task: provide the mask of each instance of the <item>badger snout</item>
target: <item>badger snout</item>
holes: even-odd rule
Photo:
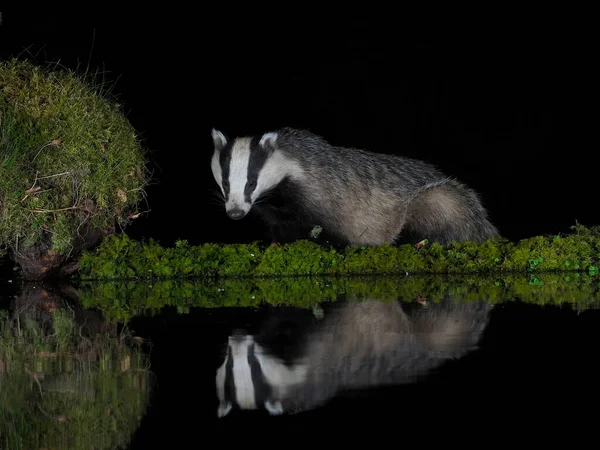
[[[246,214],[246,212],[241,209],[237,208],[227,211],[227,215],[232,219],[237,220],[242,219]]]

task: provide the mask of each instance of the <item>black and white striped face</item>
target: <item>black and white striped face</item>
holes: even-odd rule
[[[251,335],[237,335],[229,337],[226,358],[217,371],[216,380],[216,387],[219,400],[218,417],[224,417],[230,412],[234,405],[243,410],[253,410],[264,407],[271,415],[279,415],[283,413],[282,403],[274,398],[276,388],[270,382],[280,379],[278,366],[285,366],[275,358],[268,355],[260,345],[256,343]]]
[[[285,157],[275,154],[277,133],[267,133],[260,137],[239,137],[230,141],[219,131],[213,129],[212,134],[214,145],[214,151],[211,166],[214,177],[220,188],[224,198],[226,211],[229,217],[236,220],[244,217],[250,210],[255,201],[265,192],[279,184],[287,173]]]

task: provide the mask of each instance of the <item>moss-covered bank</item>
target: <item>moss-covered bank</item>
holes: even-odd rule
[[[77,266],[81,249],[92,249],[104,237],[127,225],[138,214],[149,177],[145,150],[139,137],[105,84],[90,74],[84,75],[64,69],[56,64],[41,66],[25,60],[0,61],[0,255],[6,251],[22,267],[25,278],[38,279],[51,275],[68,276]]]
[[[588,228],[577,224],[565,235],[539,236],[514,242],[501,238],[489,240],[483,243],[460,242],[444,247],[436,243],[419,248],[411,245],[349,248],[339,250],[322,246],[310,241],[301,241],[280,246],[264,246],[257,243],[228,245],[211,243],[190,247],[186,241],[180,241],[172,248],[162,247],[152,239],[145,242],[132,240],[124,234],[110,236],[95,251],[83,253],[78,274],[81,280],[149,279],[186,277],[201,278],[228,277],[253,277],[327,275],[424,274],[472,274],[566,272],[584,272],[595,276],[600,266],[600,227]]]

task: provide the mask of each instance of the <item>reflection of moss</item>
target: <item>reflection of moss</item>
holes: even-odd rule
[[[142,417],[148,403],[150,390],[147,358],[137,346],[124,345],[124,340],[106,335],[99,335],[89,338],[82,337],[70,314],[60,310],[55,312],[50,330],[35,320],[10,320],[5,311],[0,310],[0,448],[13,449],[61,448],[76,449],[109,449],[126,448]]]
[[[264,247],[256,243],[228,245],[211,243],[192,247],[180,240],[173,248],[163,248],[154,241],[142,242],[133,241],[124,234],[108,237],[99,248],[83,255],[78,276],[83,280],[102,279],[161,278],[180,277],[324,275],[360,275],[418,273],[491,273],[569,271],[597,273],[600,266],[600,227],[588,228],[579,225],[572,228],[572,233],[562,236],[539,236],[513,243],[501,238],[489,240],[483,243],[460,242],[444,247],[436,243],[417,250],[413,245],[346,248],[342,250],[322,247],[312,241],[300,241],[285,245]]]
[[[126,322],[136,315],[153,315],[166,306],[174,306],[180,311],[187,311],[191,307],[257,307],[263,304],[282,305],[311,308],[316,304],[344,299],[357,299],[377,298],[382,300],[397,299],[405,301],[413,301],[419,297],[424,297],[432,301],[439,301],[448,296],[462,302],[483,301],[498,303],[516,299],[535,304],[570,304],[580,310],[596,307],[600,302],[598,277],[585,274],[541,274],[536,275],[506,274],[501,276],[455,275],[434,275],[389,277],[314,277],[246,278],[199,281],[166,280],[149,283],[129,281],[82,282],[80,289],[81,300],[85,306],[101,309],[108,321]]]

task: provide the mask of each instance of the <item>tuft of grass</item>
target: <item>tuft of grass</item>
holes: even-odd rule
[[[144,189],[149,179],[145,151],[141,141],[116,100],[103,83],[62,68],[57,65],[39,66],[27,61],[13,59],[8,61],[0,61],[0,246],[17,250],[21,246],[34,246],[42,242],[50,242],[53,251],[64,255],[69,252],[81,226],[86,223],[101,229],[114,227],[115,223],[123,227],[130,223],[145,195]]]

